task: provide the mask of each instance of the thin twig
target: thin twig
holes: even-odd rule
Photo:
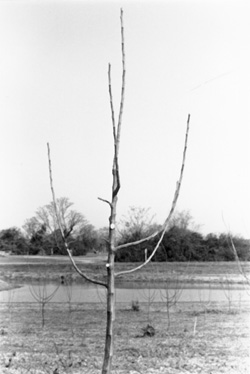
[[[49,143],[47,143],[48,155],[49,170],[50,184],[52,194],[54,209],[60,231],[64,245],[66,249],[67,253],[74,268],[81,277],[82,277],[89,282],[102,286],[107,287],[107,284],[103,282],[89,277],[80,270],[76,264],[73,258],[68,245],[64,232],[60,219],[56,203],[56,199],[53,185],[52,170],[50,152],[50,148]]]
[[[108,85],[109,91],[110,103],[111,113],[112,123],[113,131],[114,143],[116,140],[116,130],[115,117],[113,101],[112,91],[111,74],[111,64],[109,64],[108,67]]]
[[[250,284],[250,280],[244,271],[241,265],[236,248],[234,244],[233,238],[231,234],[230,229],[226,223],[224,219],[223,215],[222,213],[222,218],[225,225],[227,229],[228,233],[228,242],[229,246],[231,245],[234,256],[237,263],[238,269],[240,273],[247,282],[249,284]]]
[[[119,117],[118,121],[117,132],[118,148],[119,148],[119,144],[121,129],[122,118],[124,106],[125,90],[125,78],[126,74],[125,61],[125,48],[124,35],[123,16],[123,11],[121,8],[121,13],[120,17],[121,23],[121,39],[122,59],[122,78],[121,97],[120,104]]]
[[[237,263],[238,269],[241,275],[244,277],[248,284],[250,284],[250,280],[244,271],[242,267],[239,259],[238,254],[233,241],[231,234],[229,232],[229,236],[231,244],[235,258],[235,259]]]
[[[170,220],[174,212],[178,198],[182,181],[185,163],[188,139],[189,129],[190,117],[190,113],[188,116],[185,140],[183,153],[182,164],[179,179],[177,183],[175,192],[174,197],[170,211],[167,218],[164,223],[162,228],[151,235],[135,242],[129,243],[124,244],[117,247],[116,246],[116,250],[139,244],[149,240],[161,233],[161,235],[153,251],[146,261],[140,265],[135,268],[129,270],[116,273],[115,275],[118,276],[125,274],[131,273],[135,271],[140,269],[150,262],[159,247],[168,228]]]

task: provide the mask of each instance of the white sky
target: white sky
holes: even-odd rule
[[[109,206],[97,200],[98,195],[109,200],[111,193],[112,137],[107,79],[108,62],[112,64],[112,76],[117,115],[119,100],[121,76],[120,30],[120,6],[124,11],[127,82],[121,144],[120,163],[122,187],[120,193],[118,211],[120,218],[130,206],[150,207],[160,223],[169,211],[180,169],[187,115],[191,113],[191,125],[185,173],[177,210],[189,210],[203,233],[231,231],[250,238],[249,212],[250,208],[250,133],[249,129],[250,113],[250,6],[248,1],[74,1],[0,1],[0,121],[1,125],[0,150],[0,229],[15,226],[21,227],[26,219],[34,215],[37,208],[51,201],[48,173],[46,142],[50,141],[56,197],[66,196],[75,203],[74,208],[83,213],[88,220],[98,228],[108,224]]]

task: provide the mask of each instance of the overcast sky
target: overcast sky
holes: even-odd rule
[[[107,79],[108,62],[112,64],[113,87],[117,116],[121,83],[120,6],[124,11],[125,41],[127,74],[125,103],[120,154],[121,187],[118,209],[118,218],[125,214],[129,206],[150,207],[158,222],[162,222],[169,210],[180,170],[187,115],[191,113],[190,134],[185,172],[177,210],[189,210],[196,223],[201,225],[201,233],[230,231],[250,238],[249,212],[250,208],[250,127],[250,6],[248,1],[88,1],[1,1],[0,3],[0,122],[1,126],[0,147],[0,229],[15,226],[21,227],[26,219],[33,216],[37,208],[51,201],[49,182],[46,143],[50,141],[56,197],[67,196],[94,226],[101,227],[108,224],[109,206],[97,200],[98,195],[109,200],[111,194],[112,132]]]

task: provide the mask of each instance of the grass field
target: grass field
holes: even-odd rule
[[[154,305],[149,314],[147,304],[142,304],[140,311],[133,312],[130,305],[117,305],[115,336],[116,334],[113,364],[113,373],[146,373],[214,373],[249,373],[250,361],[249,357],[250,347],[249,314],[249,305],[242,306],[240,311],[237,307],[229,312],[227,305],[212,305],[205,311],[200,305],[179,304],[176,309],[171,311],[169,328],[166,310],[160,304]],[[94,374],[100,373],[102,363],[105,327],[105,311],[102,305],[84,305],[72,306],[70,311],[66,305],[50,304],[46,310],[45,325],[42,329],[40,311],[36,304],[1,305],[1,339],[0,372],[4,374],[67,373],[78,374],[83,373]],[[156,334],[152,337],[143,336],[143,330],[148,324],[153,326]]]
[[[115,342],[112,374],[119,374],[162,374],[201,373],[208,374],[227,373],[232,374],[249,373],[250,361],[250,304],[241,302],[233,304],[225,303],[178,303],[168,311],[163,303],[145,303],[138,304],[137,311],[133,310],[131,304],[118,303],[116,309]],[[100,373],[102,363],[105,331],[105,305],[101,303],[90,304],[53,303],[45,305],[44,328],[39,303],[15,303],[9,302],[0,304],[0,374],[95,374]],[[218,282],[226,278],[233,282],[241,283],[245,279],[240,273],[236,263],[204,263],[187,265],[183,263],[158,264],[152,263],[149,267],[134,276],[132,280],[138,283],[154,279],[161,282],[174,276],[192,282]],[[67,258],[31,258],[9,256],[8,258],[0,258],[0,279],[13,283],[24,282],[28,280],[36,280],[42,277],[52,280],[59,279],[61,274],[74,274]],[[88,272],[106,269],[104,259],[95,257],[78,258],[79,265]],[[146,335],[148,325],[153,327],[155,333],[152,337]],[[133,264],[117,264],[119,269],[130,268]],[[249,277],[249,263],[244,263],[244,272]]]

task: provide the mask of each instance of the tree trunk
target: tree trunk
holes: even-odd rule
[[[111,374],[111,369],[113,354],[113,342],[114,338],[113,335],[113,327],[115,319],[115,288],[114,265],[114,252],[110,251],[107,266],[108,283],[107,286],[107,312],[106,331],[105,348],[104,353],[104,357],[102,370],[102,374]]]

